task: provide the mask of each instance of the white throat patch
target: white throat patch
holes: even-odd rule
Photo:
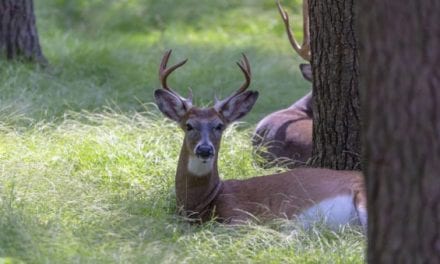
[[[210,160],[205,160],[200,158],[191,156],[190,158],[189,156],[188,168],[189,172],[197,176],[203,176],[212,171],[214,158],[208,159]]]

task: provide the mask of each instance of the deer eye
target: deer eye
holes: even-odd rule
[[[215,130],[220,131],[222,131],[224,127],[224,125],[220,123],[221,124],[218,124],[215,128]]]
[[[189,131],[193,130],[194,129],[192,125],[188,123],[186,125],[186,130]]]

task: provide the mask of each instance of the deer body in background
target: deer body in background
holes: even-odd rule
[[[275,165],[285,165],[289,167],[297,166],[299,162],[304,165],[311,156],[312,152],[312,133],[313,125],[312,92],[309,93],[289,107],[270,114],[262,119],[257,125],[252,141],[253,145],[257,148],[257,153],[264,158],[265,166]],[[309,64],[301,64],[300,67],[303,74],[307,80],[311,80],[311,69]]]
[[[200,108],[192,105],[191,98],[184,98],[168,87],[166,80],[168,75],[186,62],[186,60],[167,68],[171,50],[163,57],[159,72],[162,88],[155,90],[154,96],[159,109],[163,114],[178,124],[185,134],[175,177],[176,199],[180,214],[195,221],[206,221],[212,219],[227,223],[240,223],[254,217],[262,219],[286,218],[290,219],[297,218],[303,223],[307,225],[324,220],[328,226],[333,227],[352,223],[366,225],[366,199],[363,178],[361,172],[308,168],[299,168],[288,172],[251,178],[242,180],[220,180],[217,162],[222,134],[225,128],[231,123],[247,114],[252,108],[258,97],[258,92],[247,90],[251,80],[250,65],[246,57],[238,64],[245,77],[245,83],[232,95],[215,103],[214,107]]]
[[[312,104],[313,99],[312,92],[309,93],[287,108],[272,113],[262,119],[257,125],[253,138],[253,145],[257,148],[257,152],[264,160],[264,166],[279,165],[286,166],[291,168],[301,164],[305,164],[312,154],[313,115]],[[310,47],[310,39],[307,0],[303,1],[303,23],[304,37],[303,44],[300,46],[295,39],[290,29],[288,14],[282,8],[279,2],[277,3],[279,11],[284,22],[288,38],[295,51],[306,61],[310,61],[311,56]],[[300,69],[305,79],[312,82],[312,69],[310,64],[301,64]]]

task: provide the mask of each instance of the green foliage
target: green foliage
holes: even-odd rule
[[[271,111],[287,106],[309,90],[311,86],[301,78],[297,65],[301,62],[289,46],[273,0],[172,1],[134,0],[112,1],[94,0],[35,0],[39,33],[44,52],[51,65],[45,69],[18,63],[0,61],[0,263],[272,263],[362,263],[363,257],[364,237],[355,230],[348,229],[338,233],[317,229],[304,231],[288,222],[281,221],[262,226],[255,223],[240,227],[229,227],[214,223],[197,226],[188,225],[176,215],[173,190],[176,162],[183,135],[176,126],[163,119],[151,104],[153,90],[158,87],[157,70],[163,51],[171,47],[174,51],[172,62],[188,57],[190,63],[170,77],[171,86],[183,94],[192,86],[197,104],[208,105],[214,95],[225,96],[241,84],[243,78],[235,63],[244,51],[250,59],[253,71],[252,89],[259,90],[261,97],[246,122],[228,129],[223,142],[219,167],[223,178],[241,178],[274,172],[255,167],[249,135],[255,122]],[[282,4],[291,11],[295,34],[301,36],[299,0],[285,0]]]

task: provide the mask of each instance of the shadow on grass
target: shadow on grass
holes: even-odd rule
[[[221,0],[213,1],[187,0],[183,1],[171,0],[164,0],[160,1],[150,0],[139,0],[125,1],[111,0],[107,1],[91,0],[42,0],[36,2],[36,7],[37,17],[50,17],[52,23],[59,25],[59,27],[65,30],[74,29],[84,31],[94,35],[98,31],[104,30],[127,32],[145,32],[151,30],[162,30],[168,26],[174,24],[197,28],[209,26],[214,27],[219,24],[219,18],[223,18],[225,13],[239,11],[238,15],[243,14],[252,9],[255,17],[268,10],[274,9],[275,5],[273,0]],[[294,10],[294,13],[298,13],[300,1],[295,0],[283,0],[284,4]]]
[[[61,120],[67,111],[90,111],[99,112],[109,106],[123,112],[144,111],[143,104],[153,100],[153,92],[159,85],[157,74],[159,62],[164,51],[170,48],[174,50],[172,62],[187,57],[190,62],[170,77],[171,86],[185,96],[189,86],[194,90],[196,105],[208,105],[216,95],[222,98],[241,85],[243,77],[235,64],[243,52],[247,54],[251,62],[253,73],[253,82],[250,88],[260,91],[260,97],[254,109],[243,121],[254,123],[272,111],[288,106],[310,88],[302,79],[298,69],[299,61],[292,52],[284,35],[283,26],[278,16],[273,0],[241,1],[237,0],[203,1],[190,0],[186,1],[167,0],[163,1],[143,0],[125,1],[43,0],[37,2],[37,15],[40,26],[40,37],[44,51],[51,65],[47,70],[0,62],[0,79],[4,80],[0,85],[0,118],[8,116],[7,120],[14,125],[13,115],[20,116],[20,122],[26,120],[32,123],[44,120]],[[285,0],[285,6],[298,8],[299,0]],[[300,16],[292,16],[292,22]]]
[[[250,88],[260,91],[260,97],[254,109],[244,121],[254,123],[266,114],[289,105],[308,91],[308,84],[303,80],[292,59],[272,51],[265,51],[253,46],[218,47],[214,45],[200,44],[181,44],[165,41],[165,44],[151,45],[148,49],[138,46],[126,51],[124,45],[107,45],[96,47],[90,46],[86,49],[82,46],[72,48],[70,56],[60,59],[53,59],[49,71],[32,69],[17,64],[0,66],[7,68],[1,75],[6,80],[1,86],[0,102],[2,106],[3,116],[12,113],[17,113],[33,120],[56,120],[63,117],[66,111],[100,111],[109,106],[123,112],[144,111],[142,104],[153,100],[153,92],[159,85],[157,74],[159,62],[164,51],[168,48],[173,48],[174,52],[170,63],[189,57],[189,62],[170,77],[170,85],[182,95],[186,95],[190,86],[193,90],[196,105],[206,105],[213,101],[214,96],[224,97],[239,87],[243,80],[242,74],[235,63],[244,51],[250,59],[253,72],[253,82]]]
[[[0,186],[0,263],[3,263],[2,258],[6,259],[4,263],[22,263],[21,260],[30,261],[33,259],[27,259],[26,256],[34,254],[38,249],[38,244],[34,239],[35,237],[39,237],[41,234],[42,227],[38,225],[35,217],[30,216],[24,212],[20,205],[13,201],[15,198],[12,189],[8,195],[1,192],[6,188]]]

